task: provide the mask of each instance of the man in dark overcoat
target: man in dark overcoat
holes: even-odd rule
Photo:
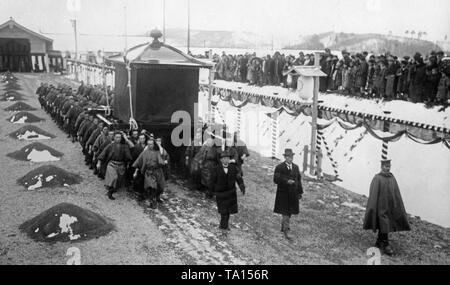
[[[230,163],[230,158],[231,154],[227,151],[223,151],[220,155],[220,163],[212,172],[211,183],[211,187],[215,192],[218,211],[221,216],[220,224],[219,228],[223,230],[229,230],[229,221],[230,215],[238,213],[238,209],[236,187],[237,182],[243,195],[245,195],[245,186],[241,176],[235,163]]]
[[[391,232],[406,231],[410,231],[410,228],[400,192],[396,179],[390,171],[391,164],[391,160],[382,160],[381,165],[381,172],[374,177],[371,183],[369,196],[365,215],[363,228],[366,230],[373,230],[375,233],[378,229],[378,237],[375,246],[381,249],[386,255],[393,255],[394,251],[389,244],[388,235]]]
[[[275,202],[274,212],[282,215],[282,226],[281,230],[287,239],[292,240],[289,235],[290,229],[290,216],[299,214],[299,201],[302,197],[303,191],[299,168],[293,161],[294,154],[292,149],[286,149],[284,155],[286,161],[276,166],[274,174],[274,183],[277,184],[277,190]]]

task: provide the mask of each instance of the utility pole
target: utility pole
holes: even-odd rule
[[[188,27],[187,44],[187,51],[189,55],[190,49],[190,0],[188,0]]]
[[[67,0],[67,8],[69,12],[73,12],[74,14],[74,18],[70,20],[72,24],[73,30],[74,28],[75,48],[75,60],[78,60],[78,42],[77,23],[77,12],[81,10],[81,4],[80,0]]]
[[[315,167],[316,169],[315,163],[317,152],[316,154],[317,134],[317,130],[318,108],[318,101],[319,85],[319,81],[320,77],[316,76],[314,78],[313,105],[312,106],[312,120],[311,133],[310,166],[310,175],[315,176]],[[319,62],[320,54],[319,52],[315,52],[314,57],[314,64],[315,68],[320,66]]]
[[[125,35],[125,52],[126,52],[128,48],[127,37],[127,5],[125,2],[124,11],[124,19]]]
[[[77,27],[77,19],[75,18],[71,20],[74,31],[75,48],[75,59],[78,60],[78,44]]]
[[[163,0],[163,43],[167,42],[166,41],[166,17],[165,19],[166,15],[166,2],[167,1]]]

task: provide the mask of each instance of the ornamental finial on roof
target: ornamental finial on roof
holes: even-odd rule
[[[156,28],[154,29],[150,32],[150,37],[154,38],[154,40],[159,40],[157,39],[163,36],[163,35],[161,31]]]

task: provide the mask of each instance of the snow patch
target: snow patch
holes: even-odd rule
[[[38,182],[37,180],[36,184],[32,185],[31,184],[28,188],[28,190],[34,190],[38,188],[42,187],[43,184],[41,183],[43,182],[42,179],[42,174],[36,178],[38,178]]]
[[[44,180],[47,182],[49,182],[54,179],[54,176],[49,176]]]
[[[61,229],[61,233],[68,233],[69,235],[69,239],[71,240],[75,240],[81,238],[81,236],[79,235],[75,235],[73,234],[73,230],[71,226],[74,223],[78,221],[79,220],[75,217],[70,216],[66,214],[62,214],[60,218],[60,222],[59,226]]]
[[[35,149],[33,149],[29,154],[27,157],[27,159],[33,162],[42,162],[55,161],[59,161],[60,159],[60,158],[52,156],[50,152],[47,150],[39,151]]]
[[[51,238],[56,236],[58,233],[52,233],[48,235],[47,238]]]
[[[23,124],[27,122],[25,121],[29,118],[26,116],[21,117],[19,120],[18,120],[12,123],[17,124]]]
[[[20,140],[41,140],[50,139],[50,137],[45,136],[35,132],[36,131],[29,131],[27,130],[23,135],[19,135],[16,137]]]

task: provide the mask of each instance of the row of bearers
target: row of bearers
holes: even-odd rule
[[[129,138],[124,132],[113,132],[86,111],[90,104],[82,100],[83,105],[72,94],[70,88],[64,87],[60,88],[41,86],[37,93],[43,108],[49,112],[56,122],[81,144],[86,158],[86,162],[100,178],[104,178],[109,198],[114,199],[113,194],[120,186],[122,178],[131,176],[135,190],[145,193],[152,208],[156,208],[157,203],[162,201],[160,197],[165,187],[165,182],[168,177],[169,156],[162,146],[161,139],[156,139],[144,131],[140,132],[134,131]],[[379,231],[376,246],[382,249],[388,255],[395,253],[389,243],[388,234],[392,232],[410,230],[405,209],[403,204],[398,185],[395,178],[390,171],[391,161],[382,161],[382,171],[374,177],[370,187],[370,191],[363,228],[367,230]],[[238,164],[233,161],[236,155],[231,152],[228,147],[219,154],[220,162],[208,170],[207,189],[215,194],[218,210],[221,216],[220,229],[229,230],[229,216],[238,212],[236,185],[238,185],[243,195],[245,195],[245,186],[242,177],[242,164]],[[299,201],[302,197],[303,191],[299,167],[293,163],[294,152],[290,149],[286,149],[284,155],[285,161],[277,166],[274,173],[274,182],[277,186],[274,212],[282,215],[281,230],[287,239],[291,240],[290,231],[290,216],[299,214]],[[206,152],[199,151],[199,156],[206,157]],[[201,148],[214,149],[206,144]],[[56,98],[60,98],[60,102],[55,105]],[[70,107],[66,108],[66,102]]]
[[[146,198],[152,208],[156,208],[157,202],[162,203],[161,196],[165,187],[165,181],[168,177],[169,155],[162,145],[162,140],[144,131],[133,131],[129,137],[123,132],[112,130],[88,110],[98,106],[82,93],[74,93],[71,87],[66,85],[55,86],[46,84],[41,84],[37,91],[42,108],[46,110],[57,124],[72,138],[72,142],[78,141],[82,148],[86,163],[100,179],[104,180],[108,196],[111,200],[115,199],[113,195],[121,186],[128,186],[140,194],[140,198]]]

